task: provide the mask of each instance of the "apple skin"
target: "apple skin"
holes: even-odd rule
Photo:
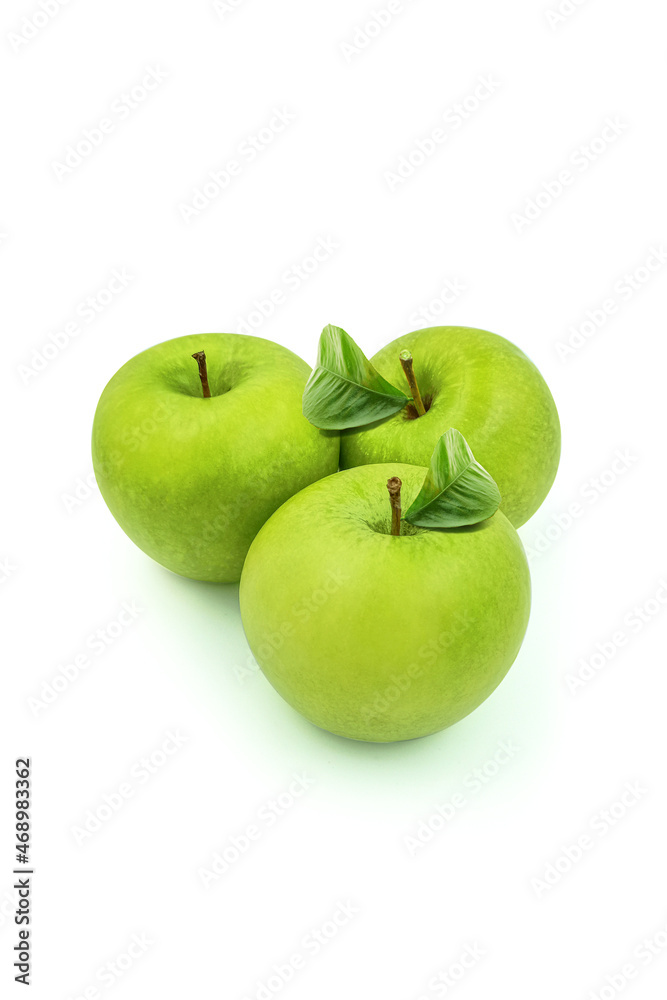
[[[547,495],[556,475],[560,454],[560,425],[555,403],[545,382],[535,365],[511,342],[493,333],[466,327],[432,327],[404,335],[383,348],[370,360],[383,377],[409,394],[398,354],[405,349],[413,354],[415,375],[423,398],[432,397],[432,404],[425,415],[409,420],[407,408],[385,420],[341,433],[341,468],[395,461],[428,466],[437,441],[451,426],[463,433],[477,460],[496,480],[502,497],[501,509],[516,528],[532,517]]]
[[[477,525],[449,530],[431,530],[402,525],[410,534],[390,535],[391,515],[386,483],[392,475],[402,479],[402,504],[404,512],[420,490],[427,471],[422,468],[394,463],[353,468],[315,483],[288,501],[261,529],[250,548],[241,579],[240,602],[243,625],[252,652],[268,680],[289,704],[314,724],[337,735],[363,741],[386,742],[412,739],[434,733],[462,719],[490,695],[510,668],[521,646],[530,612],[530,575],[521,540],[505,516],[499,512]]]
[[[92,451],[96,480],[107,505],[124,531],[145,553],[175,573],[200,581],[237,582],[250,543],[267,518],[293,494],[338,468],[339,436],[314,429],[302,415],[301,398],[310,370],[308,364],[287,349],[264,339],[234,334],[213,333],[180,337],[157,345],[133,357],[112,377],[99,400],[93,424]],[[206,352],[211,398],[203,398],[197,363],[190,355],[202,350]]]

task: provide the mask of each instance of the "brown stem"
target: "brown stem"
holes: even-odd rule
[[[399,536],[401,532],[401,493],[402,481],[397,477],[392,477],[387,482],[387,487],[389,494],[392,513],[392,523],[391,534],[394,536]]]
[[[426,412],[415,376],[413,368],[413,359],[410,351],[404,350],[399,355],[400,361],[413,397],[413,401],[416,409],[419,416],[424,415]]]
[[[194,352],[192,356],[198,363],[199,375],[201,381],[204,398],[210,398],[211,394],[208,380],[208,376],[206,360],[206,356],[204,351]]]

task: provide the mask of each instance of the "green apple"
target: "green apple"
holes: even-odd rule
[[[306,363],[286,348],[266,340],[243,335],[214,333],[180,337],[157,345],[133,357],[113,377],[102,393],[95,415],[92,440],[94,470],[101,493],[120,526],[140,548],[159,563],[178,574],[203,581],[237,582],[249,545],[265,521],[292,495],[338,468],[339,436],[315,429],[301,414],[301,398],[310,370]]]
[[[400,535],[392,534],[392,510],[387,492],[399,478],[402,483],[402,506],[406,511],[421,489],[427,469],[392,462],[385,465],[366,465],[335,474],[306,488],[274,513],[251,545],[241,578],[240,597],[242,619],[249,645],[264,674],[286,701],[315,725],[339,735],[363,741],[385,742],[410,739],[434,733],[462,719],[488,697],[507,673],[519,650],[527,625],[530,607],[530,579],[526,557],[516,531],[500,511],[474,525],[437,531],[400,522]]]
[[[412,403],[386,419],[341,433],[341,468],[394,461],[427,466],[435,444],[444,431],[453,426],[464,435],[476,457],[497,483],[503,499],[501,509],[516,528],[533,515],[547,495],[556,475],[560,454],[560,428],[558,415],[551,393],[537,368],[518,347],[498,335],[481,330],[462,327],[433,327],[410,333],[389,344],[371,359],[373,367],[390,383],[410,393],[399,354],[405,350],[412,354],[416,380],[427,412],[420,417]]]

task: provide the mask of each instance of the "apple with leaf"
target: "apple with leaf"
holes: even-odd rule
[[[241,615],[249,645],[265,676],[289,704],[318,727],[352,739],[376,742],[405,740],[432,734],[462,719],[490,695],[507,673],[521,646],[530,611],[530,577],[525,553],[515,529],[499,508],[501,497],[497,484],[475,458],[461,432],[450,428],[437,442],[428,469],[399,462],[359,465],[312,484],[289,500],[266,522],[249,549],[240,584]]]
[[[518,347],[494,333],[465,327],[433,327],[407,334],[390,343],[369,361],[350,336],[337,326],[327,326],[321,335],[317,362],[303,394],[303,414],[318,428],[341,431],[341,469],[392,461],[427,466],[436,443],[445,430],[454,426],[464,435],[475,455],[497,482],[503,498],[501,509],[516,528],[525,522],[543,502],[555,478],[560,454],[560,425],[554,400],[540,372]]]

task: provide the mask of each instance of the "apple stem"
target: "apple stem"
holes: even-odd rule
[[[391,534],[394,536],[399,536],[401,532],[401,493],[402,481],[397,477],[392,477],[387,482],[387,487],[389,495],[392,512],[392,523]]]
[[[208,380],[208,376],[206,360],[206,356],[204,351],[194,352],[192,356],[198,363],[199,375],[201,381],[204,398],[210,398],[211,394]]]
[[[415,376],[413,368],[413,359],[410,351],[404,350],[399,355],[400,361],[410,389],[418,416],[424,415],[426,411]]]

